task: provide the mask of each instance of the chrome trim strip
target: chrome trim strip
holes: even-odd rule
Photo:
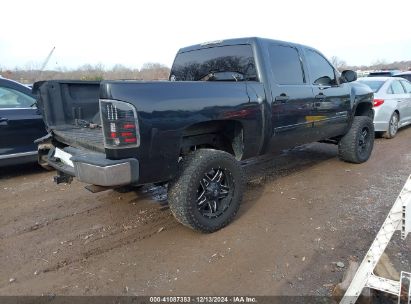
[[[0,155],[0,160],[3,159],[15,158],[20,157],[36,155],[38,154],[38,151],[32,151],[30,152],[15,153],[13,154]]]
[[[16,108],[0,108],[0,110],[23,110],[32,109],[36,110],[38,108],[36,107],[32,106],[34,107],[28,107],[20,108],[22,107]]]
[[[348,118],[348,115],[341,115],[337,116],[329,117],[323,119],[317,120],[312,121],[315,123],[320,122],[325,122],[329,121],[336,120],[343,118],[345,119]]]

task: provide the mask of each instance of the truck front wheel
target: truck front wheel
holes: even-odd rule
[[[244,176],[243,171],[240,165],[232,155],[223,151],[208,149],[199,149],[189,155],[183,159],[178,176],[169,184],[168,197],[169,206],[173,214],[178,221],[184,225],[196,230],[209,233],[219,230],[231,222],[235,216],[240,206],[244,185]]]
[[[340,141],[338,146],[339,158],[347,162],[356,163],[362,163],[368,160],[371,154],[373,148],[374,140],[374,128],[373,121],[370,117],[366,116],[355,116],[351,127],[348,132]]]

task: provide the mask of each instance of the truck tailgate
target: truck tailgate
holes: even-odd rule
[[[89,129],[91,128],[77,128],[73,127],[62,130],[52,130],[55,135],[56,139],[68,145],[79,148],[84,148],[98,152],[104,152],[104,140],[102,130],[101,128]]]

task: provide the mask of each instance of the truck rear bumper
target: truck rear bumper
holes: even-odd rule
[[[67,147],[63,149],[56,148],[49,151],[47,163],[59,171],[72,176],[82,182],[102,186],[118,186],[132,184],[137,184],[139,177],[139,163],[137,159],[132,158],[128,159],[114,160],[106,159],[105,154],[86,151],[71,147]]]
[[[90,164],[83,162],[74,162],[75,175],[79,181],[96,185],[103,186],[109,186],[126,185],[132,183],[131,169],[131,165],[129,162],[125,162],[113,165],[102,166]]]

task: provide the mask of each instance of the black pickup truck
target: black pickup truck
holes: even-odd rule
[[[152,183],[168,183],[168,200],[171,211],[182,224],[203,232],[213,232],[227,225],[238,211],[242,197],[244,177],[239,161],[269,152],[279,151],[306,143],[320,141],[337,144],[340,159],[354,163],[364,163],[370,156],[374,142],[373,113],[373,93],[367,86],[352,82],[357,79],[355,72],[349,70],[339,73],[320,52],[310,47],[292,43],[258,38],[244,38],[206,43],[183,48],[178,51],[171,70],[169,81],[146,82],[142,81],[109,81],[95,82],[73,81],[49,81],[35,83],[33,91],[39,96],[38,103],[50,135],[38,140],[40,152],[47,163],[58,171],[57,182],[69,181],[74,177],[83,182],[95,185],[111,187]]]

